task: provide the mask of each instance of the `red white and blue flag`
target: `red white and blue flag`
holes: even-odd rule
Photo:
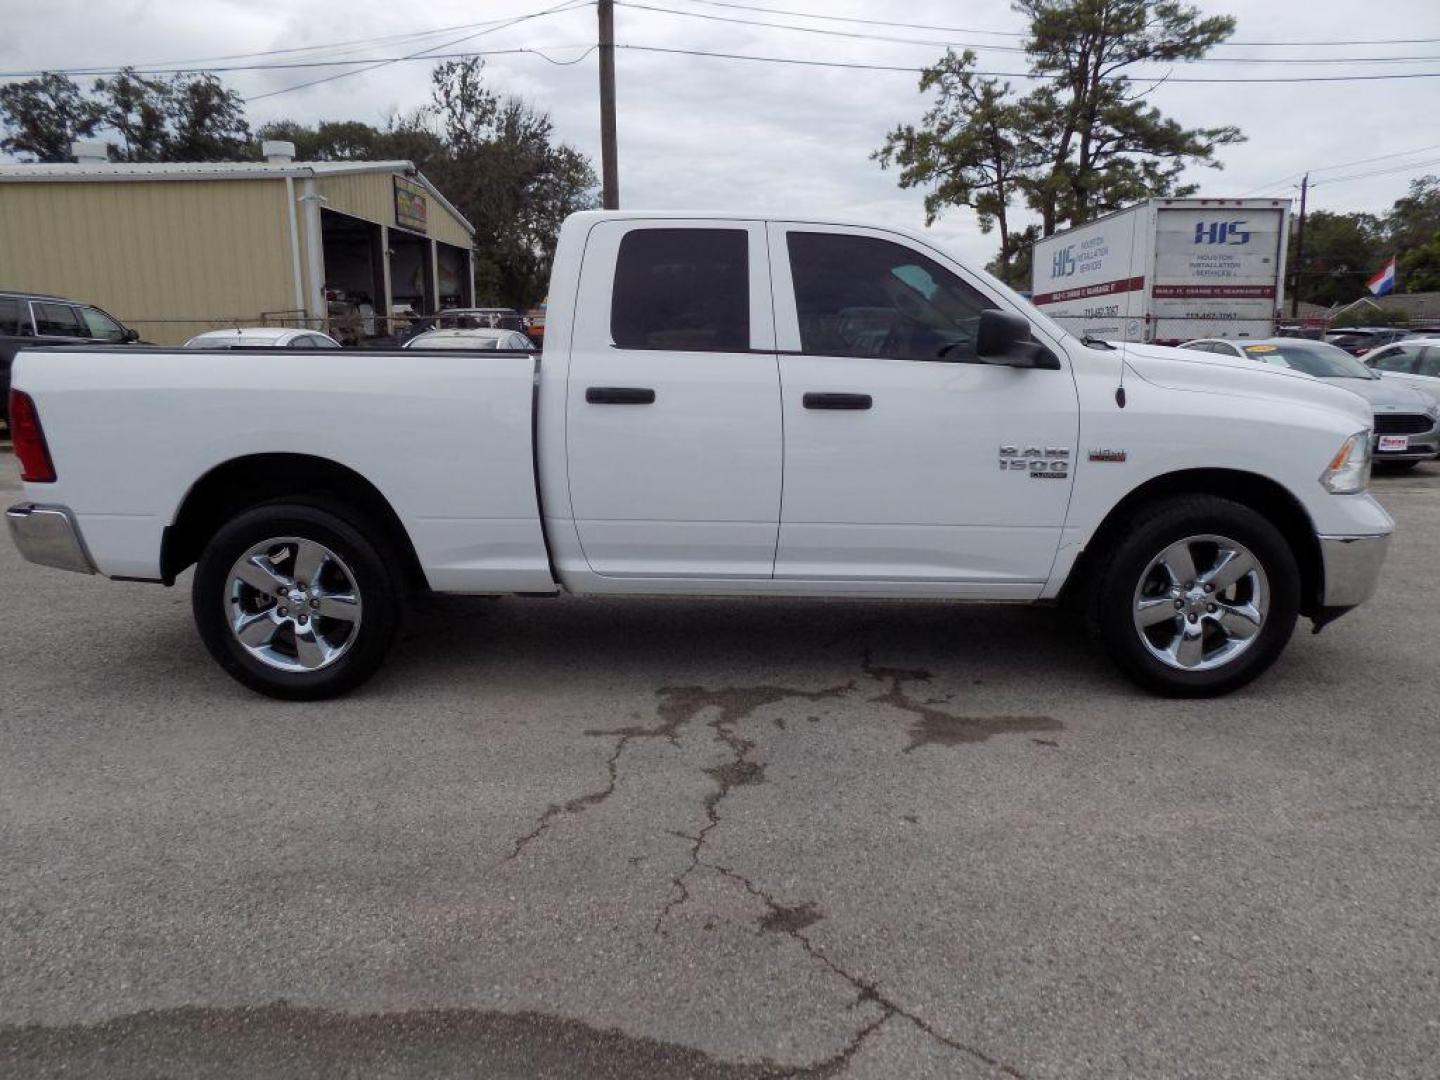
[[[1393,292],[1396,284],[1396,259],[1393,255],[1390,260],[1383,266],[1381,270],[1368,280],[1367,286],[1371,294],[1377,296],[1382,296]]]

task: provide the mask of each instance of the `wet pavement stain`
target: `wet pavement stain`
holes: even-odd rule
[[[872,680],[890,684],[885,692],[868,700],[891,706],[911,715],[914,719],[909,729],[910,741],[902,750],[907,754],[927,745],[954,746],[984,741],[995,735],[1002,734],[1063,731],[1064,723],[1051,717],[1018,715],[970,716],[947,713],[915,700],[907,692],[905,684],[930,681],[934,676],[928,670],[877,666],[867,651],[861,667]]]
[[[820,921],[824,916],[813,902],[805,902],[791,906],[774,904],[766,915],[760,919],[760,927],[767,932],[786,933],[796,933]]]
[[[813,1065],[796,1068],[769,1062],[725,1062],[693,1048],[590,1026],[580,1021],[534,1012],[513,1013],[457,1008],[370,1014],[356,1014],[276,1003],[259,1006],[212,1008],[193,1006],[140,1012],[93,1024],[2,1026],[0,1030],[0,1075],[8,1077],[62,1076],[76,1080],[152,1080],[163,1077],[209,1080],[347,1078],[447,1077],[456,1080],[582,1077],[586,1080],[628,1080],[637,1076],[662,1080],[768,1080],[772,1077],[835,1076],[853,1052],[851,1045]]]

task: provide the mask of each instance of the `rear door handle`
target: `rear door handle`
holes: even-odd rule
[[[586,391],[586,402],[594,404],[651,404],[657,399],[654,389],[631,387],[589,387]]]
[[[872,408],[872,397],[867,394],[832,392],[806,392],[802,399],[804,408],[822,410],[868,410]]]

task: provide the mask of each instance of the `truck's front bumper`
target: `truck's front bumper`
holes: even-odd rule
[[[1319,536],[1324,576],[1322,607],[1341,613],[1367,600],[1375,591],[1381,567],[1387,554],[1391,538],[1389,534],[1354,536]]]
[[[60,569],[90,574],[96,573],[96,568],[87,551],[73,515],[67,507],[24,503],[9,508],[6,513],[11,538],[23,557],[31,562]]]

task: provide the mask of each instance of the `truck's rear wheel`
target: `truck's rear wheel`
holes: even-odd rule
[[[210,653],[236,680],[261,693],[290,700],[314,700],[342,694],[363,682],[379,667],[394,638],[399,611],[397,567],[359,528],[327,509],[299,503],[271,503],[251,509],[223,526],[207,545],[196,570],[192,598],[196,626]]]
[[[1092,619],[1117,666],[1141,686],[1168,696],[1211,696],[1226,693],[1254,679],[1273,663],[1291,636],[1298,613],[1301,576],[1294,556],[1281,533],[1260,514],[1241,504],[1210,496],[1188,496],[1150,505],[1132,519],[1121,540],[1099,571],[1093,598]]]

